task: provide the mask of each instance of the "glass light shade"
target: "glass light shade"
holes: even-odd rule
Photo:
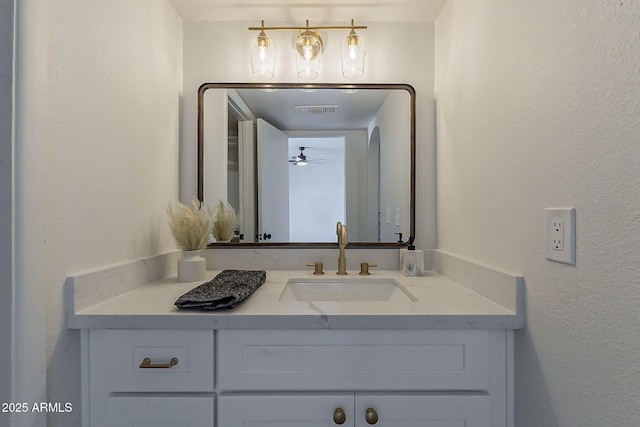
[[[340,46],[342,67],[342,71],[344,78],[353,79],[364,76],[366,49],[366,44],[363,38],[357,35],[353,29],[348,36],[342,40]]]
[[[294,47],[296,53],[296,66],[297,76],[302,79],[308,80],[317,78],[319,74],[319,57],[323,50],[323,43],[321,38],[317,31],[308,29],[305,31],[299,32]]]
[[[317,78],[319,74],[319,58],[312,60],[305,60],[299,56],[296,56],[296,71],[299,78],[307,80],[311,80]]]
[[[264,32],[262,31],[258,37],[252,43],[250,51],[252,74],[256,79],[267,80],[273,78],[275,73],[276,53],[276,45],[274,41],[268,38]]]
[[[299,32],[294,47],[298,55],[306,61],[314,60],[322,53],[323,47],[322,39],[316,30],[307,30],[303,32]]]

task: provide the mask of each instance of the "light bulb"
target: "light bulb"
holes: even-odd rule
[[[362,38],[357,35],[353,29],[343,41],[341,44],[342,72],[344,77],[349,78],[358,78],[363,76],[364,72],[366,49],[366,44]]]
[[[312,59],[313,55],[313,50],[311,46],[304,46],[303,51],[304,49],[304,59],[308,61]]]
[[[310,61],[316,59],[321,53],[323,49],[322,40],[316,30],[308,30],[303,32],[299,32],[294,48],[305,61]]]
[[[269,39],[262,30],[260,34],[255,40],[251,48],[251,63],[253,76],[260,79],[268,79],[273,78],[275,69],[275,62],[276,46],[274,42]]]
[[[356,59],[358,52],[357,44],[353,44],[349,46],[349,56],[351,60],[352,61],[354,61]]]
[[[259,46],[258,49],[259,53],[259,57],[262,62],[264,62],[266,58],[267,54],[267,47],[265,46]]]

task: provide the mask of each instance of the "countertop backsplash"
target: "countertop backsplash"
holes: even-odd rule
[[[329,271],[337,269],[338,248],[321,248],[317,249],[305,248],[301,249],[297,248],[232,248],[208,248],[202,252],[207,261],[207,268],[212,270],[233,268],[238,269],[293,270],[304,270],[310,268],[305,265],[317,262],[323,262],[325,271]],[[353,249],[347,248],[346,253],[348,270],[358,270],[361,262],[366,262],[370,264],[377,264],[379,270],[399,270],[399,249]],[[425,270],[433,270],[433,250],[425,250]]]

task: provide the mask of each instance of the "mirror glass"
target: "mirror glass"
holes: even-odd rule
[[[229,203],[241,217],[235,241],[247,244],[316,244],[336,242],[336,221],[347,225],[349,245],[384,246],[397,245],[415,235],[415,91],[411,86],[402,84],[315,84],[204,83],[198,91],[198,197],[207,204],[214,205],[220,200]]]

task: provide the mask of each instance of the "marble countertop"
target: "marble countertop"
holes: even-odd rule
[[[464,285],[432,270],[421,277],[406,277],[396,270],[374,270],[370,276],[359,276],[356,271],[349,271],[348,278],[354,280],[381,279],[394,279],[416,297],[418,301],[380,302],[324,302],[278,301],[289,278],[312,279],[316,277],[309,270],[267,270],[267,281],[235,309],[210,311],[176,309],[174,302],[178,297],[203,282],[179,283],[174,275],[120,292],[100,294],[105,289],[91,284],[81,284],[79,280],[69,280],[67,288],[67,326],[72,329],[108,328],[113,329],[405,329],[436,328],[517,329],[523,327],[522,298],[522,283],[513,282],[514,292],[508,294],[513,303],[505,304],[494,290],[486,293]],[[207,281],[220,271],[211,269],[207,274]],[[331,271],[321,278],[338,277]]]

